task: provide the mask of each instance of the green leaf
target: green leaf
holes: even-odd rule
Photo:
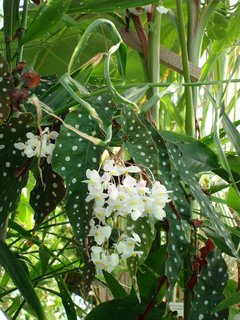
[[[92,207],[91,203],[86,203],[85,199],[88,193],[87,184],[83,182],[86,178],[86,173],[87,169],[98,169],[101,155],[104,149],[100,146],[95,145],[91,142],[81,137],[76,133],[62,125],[59,135],[57,139],[53,157],[53,170],[63,177],[66,182],[67,187],[66,206],[66,212],[73,229],[75,235],[81,246],[85,247],[85,239],[90,229],[89,222],[92,216]],[[68,114],[64,122],[77,129],[81,127],[81,131],[95,137],[96,136],[100,135],[98,126],[95,120],[94,121],[85,109],[79,111],[74,111]]]
[[[228,310],[226,309],[221,312],[216,311],[213,315],[212,313],[213,309],[224,297],[222,293],[227,284],[228,276],[227,270],[227,266],[220,252],[215,249],[206,256],[207,264],[203,268],[197,280],[197,284],[194,288],[194,296],[192,300],[192,308],[189,316],[189,320],[204,319],[213,320],[218,319],[228,319]]]
[[[199,204],[201,208],[204,215],[208,217],[208,218],[211,223],[212,228],[223,238],[235,257],[238,257],[238,254],[229,233],[225,227],[219,216],[214,209],[209,200],[207,196],[202,191],[198,181],[195,176],[188,164],[188,161],[185,161],[182,155],[177,146],[172,144],[168,143],[168,151],[170,155],[171,160],[175,167],[179,172],[184,182],[187,183],[190,188],[192,194]]]
[[[138,299],[134,296],[131,295],[124,298],[114,300],[105,302],[101,304],[96,307],[87,315],[86,320],[131,320],[140,318],[140,315],[144,312],[147,307],[147,302],[139,304]],[[162,304],[152,310],[150,314],[146,318],[146,320],[155,320],[160,319],[163,317],[165,310],[165,304]]]
[[[196,140],[196,141],[192,143],[186,143],[177,145],[182,152],[183,154],[184,161],[188,163],[189,167],[197,173],[206,171],[210,171],[219,168],[218,160],[217,159],[217,155],[208,147],[204,144],[199,141]]]
[[[238,304],[240,303],[240,296],[239,291],[232,294],[228,297],[222,301],[217,305],[213,308],[212,313],[221,311],[228,308],[233,305]]]
[[[99,0],[96,7],[96,1],[94,0],[83,0],[80,4],[78,0],[73,0],[71,5],[69,8],[69,12],[87,12],[85,13],[94,12],[111,12],[114,10],[125,9],[131,7],[136,7],[151,4],[158,3],[158,1],[156,0],[132,0],[130,4],[128,0],[115,0],[114,2],[106,0]]]
[[[240,214],[240,204],[239,200],[238,195],[234,188],[230,186],[229,189],[228,194],[227,192],[227,197],[226,202],[227,200],[227,205],[234,209],[235,210]]]
[[[154,142],[152,138],[145,125],[141,121],[136,112],[134,112],[131,108],[126,106],[122,110],[122,129],[125,135],[124,147],[130,154],[137,165],[143,166],[143,171],[145,168],[149,168],[157,179],[158,175],[159,159],[158,151]]]
[[[37,179],[36,184],[31,192],[30,197],[30,203],[35,212],[34,219],[37,225],[41,224],[49,213],[51,213],[56,207],[58,203],[62,200],[65,195],[66,190],[62,178],[58,174],[53,171],[51,166],[45,161],[43,165],[41,166],[43,181],[41,181],[40,174]]]
[[[0,53],[0,124],[6,119],[8,118],[10,111],[10,98],[9,93],[10,95],[10,90],[12,89],[13,85],[9,78],[6,77],[9,75],[9,67],[6,61],[2,55]]]
[[[50,255],[45,251],[44,246],[39,245],[39,256],[41,264],[43,274],[44,272],[45,274],[48,269],[48,264],[50,257]]]
[[[230,17],[226,31],[225,36],[219,41],[214,41],[212,48],[212,53],[218,55],[228,48],[234,46],[234,45],[238,45],[240,38],[239,28],[238,28],[240,21],[240,8],[238,7],[237,6],[237,10],[230,15]]]
[[[34,118],[31,113],[22,113],[18,118],[12,117],[7,124],[6,122],[0,126],[0,174],[2,183],[3,183],[0,195],[0,228],[2,228],[9,213],[15,209],[17,205],[17,201],[23,187],[26,185],[28,177],[28,170],[31,160],[27,159],[21,155],[21,151],[14,147],[14,142],[25,141],[26,139],[26,133],[32,131],[32,127]]]
[[[56,280],[59,288],[62,301],[64,308],[66,312],[67,318],[69,320],[76,320],[78,319],[74,304],[72,300],[71,295],[68,289],[66,284],[61,276],[57,276],[59,277],[55,277]]]
[[[222,122],[222,124],[225,131],[229,139],[236,151],[239,157],[240,157],[240,135],[238,131],[234,125],[230,120],[226,113],[223,113],[222,118],[221,116]]]
[[[107,272],[108,271],[103,270],[103,273],[105,280],[112,295],[115,299],[126,297],[128,295],[124,288],[121,285],[112,274]]]
[[[165,267],[166,251],[166,245],[163,245],[157,250],[149,253],[148,257],[147,258],[143,264],[142,264],[137,273],[137,280],[139,291],[141,296],[146,299],[150,299],[153,293],[156,289],[156,285],[160,277],[160,276],[164,274]]]
[[[12,280],[23,296],[32,308],[37,316],[39,320],[44,320],[46,319],[44,311],[33,287],[31,281],[23,267],[19,262],[16,257],[9,249],[6,244],[0,241],[0,263],[9,274]]]
[[[31,41],[40,37],[51,31],[52,28],[56,26],[56,25],[64,15],[68,8],[71,2],[71,0],[47,0],[49,1],[43,3],[42,7],[38,10],[37,14],[30,25],[29,25],[21,43],[21,45],[22,45],[27,42]]]
[[[182,267],[183,261],[183,257],[188,247],[188,241],[187,237],[189,236],[190,232],[190,228],[188,224],[182,220],[176,213],[171,210],[168,205],[166,208],[166,218],[168,222],[167,233],[168,240],[167,245],[167,257],[165,269],[165,274],[168,279],[169,286],[167,290],[167,300],[170,301],[172,296],[173,290],[177,281]]]

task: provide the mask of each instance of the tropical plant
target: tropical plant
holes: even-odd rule
[[[3,0],[0,66],[0,173],[3,188],[0,194],[0,261],[1,267],[0,294],[2,311],[13,319],[85,319],[89,320],[180,319],[171,301],[183,303],[184,320],[233,319],[239,313],[239,236],[240,193],[239,74],[240,7],[238,1],[198,0],[131,0],[100,1],[52,0]]]

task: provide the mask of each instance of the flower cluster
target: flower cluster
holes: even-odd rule
[[[129,219],[133,222],[143,217],[149,218],[155,221],[162,220],[165,216],[164,208],[169,199],[167,190],[159,181],[155,181],[151,184],[144,179],[140,168],[133,165],[127,167],[117,165],[114,160],[107,160],[104,165],[102,174],[95,170],[87,170],[86,173],[87,178],[84,182],[88,184],[88,195],[85,202],[94,201],[93,212],[93,218],[90,222],[90,229],[89,236],[93,237],[97,245],[92,247],[91,258],[93,262],[98,270],[104,269],[110,272],[118,265],[120,260],[128,258],[136,255],[140,256],[143,252],[137,249],[141,244],[141,240],[138,234],[127,228],[125,222],[125,228],[120,230],[118,222],[122,219]],[[108,243],[114,227],[118,229],[119,238],[110,249]]]
[[[19,142],[14,144],[15,148],[19,150],[22,150],[22,155],[31,158],[35,156],[39,157],[43,157],[47,159],[47,161],[49,164],[51,163],[52,155],[55,145],[55,144],[51,141],[56,139],[58,135],[59,134],[55,131],[50,131],[48,127],[47,127],[39,134],[41,135],[35,135],[31,132],[27,132],[26,136],[28,139],[25,143]]]

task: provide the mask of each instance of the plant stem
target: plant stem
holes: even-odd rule
[[[154,13],[152,23],[152,27],[150,27],[148,40],[149,38],[148,53],[148,59],[147,63],[148,67],[148,78],[149,82],[160,82],[160,64],[159,60],[160,54],[160,33],[161,19],[161,15],[158,10],[154,7]],[[157,129],[159,129],[159,114],[160,102],[159,102],[153,107],[152,112],[152,116],[155,121]],[[159,93],[159,89],[158,87],[154,87],[149,90],[148,98],[149,96],[149,98],[158,93]]]
[[[201,52],[201,47],[205,29],[212,15],[212,14],[219,2],[218,0],[210,0],[208,4],[204,9],[200,19],[198,23],[196,20],[196,25],[194,31],[194,37],[191,37],[191,39],[189,39],[189,57],[190,61],[197,65],[198,65]]]
[[[15,0],[4,0],[3,4],[4,12],[4,31],[5,43],[6,59],[9,65],[9,68],[11,72],[11,45],[13,34],[13,1]]]
[[[22,15],[21,26],[19,40],[19,51],[17,57],[17,64],[22,61],[23,57],[23,46],[21,44],[23,37],[24,36],[27,25],[27,21],[28,5],[28,0],[24,0],[23,7]]]
[[[197,25],[197,21],[198,17],[199,7],[200,3],[199,0],[190,0],[192,1],[187,1],[188,15],[188,52],[190,52],[191,42],[195,35],[194,32]],[[191,58],[190,59],[191,61]]]
[[[180,0],[176,0],[177,8],[177,13],[179,25],[179,33],[181,45],[182,55],[183,67],[184,81],[188,83],[192,82],[191,81],[190,78],[190,74],[188,60],[188,55],[186,42],[185,37],[185,30],[183,14],[182,1]],[[186,108],[185,125],[186,134],[195,137],[195,115],[192,96],[192,91],[190,87],[185,87]]]

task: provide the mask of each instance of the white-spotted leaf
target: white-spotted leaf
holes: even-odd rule
[[[223,291],[227,284],[228,276],[227,267],[226,263],[221,254],[217,249],[215,249],[207,255],[206,259],[207,263],[203,268],[197,280],[197,283],[194,288],[194,296],[192,302],[192,308],[189,316],[189,320],[195,320],[200,319],[217,320],[215,319],[228,320],[228,309],[213,313],[210,312],[216,305],[224,299]]]
[[[23,113],[18,118],[14,117],[10,119],[8,123],[2,124],[0,127],[0,175],[2,183],[2,191],[0,194],[0,228],[2,228],[9,213],[15,209],[17,205],[17,201],[22,189],[25,185],[27,183],[28,175],[29,160],[20,154],[22,153],[14,147],[14,143],[20,141],[25,141],[27,132],[32,131],[32,127],[34,118],[31,113]]]
[[[8,77],[9,75],[9,68],[7,63],[3,56],[0,53],[0,124],[6,119],[8,118],[10,111],[10,98],[9,93],[13,86],[12,83]]]
[[[50,165],[45,162],[41,168],[43,181],[41,180],[40,176],[38,176],[36,184],[30,195],[30,203],[35,212],[34,219],[37,225],[41,224],[48,214],[52,212],[56,207],[58,203],[62,200],[65,194],[66,190],[62,179],[57,173],[53,172],[51,165]]]

